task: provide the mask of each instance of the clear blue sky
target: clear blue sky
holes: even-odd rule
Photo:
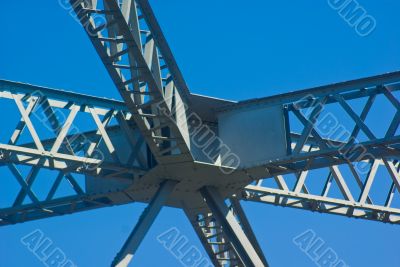
[[[277,1],[265,0],[241,1],[237,0],[214,1],[152,0],[153,7],[188,84],[192,92],[217,97],[236,100],[260,97],[345,80],[379,74],[400,69],[400,29],[398,21],[400,10],[400,2],[393,0],[358,0],[377,21],[377,29],[367,37],[359,37],[328,4],[327,0]],[[53,0],[1,1],[0,78],[47,86],[100,96],[118,98],[118,94],[82,28]],[[249,218],[268,259],[272,266],[314,266],[311,260],[292,243],[292,238],[308,229],[313,229],[350,266],[378,266],[393,267],[400,266],[400,255],[399,251],[400,229],[396,226],[249,203],[243,203]],[[130,232],[145,205],[135,203],[126,206],[104,209],[0,228],[0,266],[44,266],[19,242],[20,238],[36,229],[40,229],[79,266],[108,266]],[[191,244],[202,247],[181,210],[164,209],[135,256],[136,266],[181,266],[179,262],[157,242],[156,236],[172,227],[176,227],[189,238]],[[0,108],[2,116],[8,112]]]

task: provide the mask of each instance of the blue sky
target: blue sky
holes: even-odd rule
[[[393,0],[359,0],[360,4],[376,19],[377,27],[368,37],[360,37],[328,4],[328,0],[276,1],[263,0],[243,1],[215,1],[151,0],[152,5],[187,82],[192,92],[227,99],[238,100],[266,96],[346,80],[379,74],[400,69],[400,28],[398,24],[400,2]],[[53,0],[32,1],[22,0],[18,1],[3,1],[0,5],[2,12],[0,18],[2,38],[0,45],[0,78],[25,82],[99,96],[119,98],[118,94],[81,26]],[[292,239],[308,229],[313,229],[349,266],[400,266],[400,255],[397,248],[400,232],[396,226],[250,203],[243,204],[268,260],[272,266],[315,266],[313,262],[293,244]],[[21,244],[20,238],[38,228],[66,253],[67,257],[80,266],[108,266],[123,243],[144,208],[143,204],[135,203],[125,206],[105,209],[0,228],[0,266],[44,266],[41,262]],[[176,227],[189,239],[190,243],[202,249],[184,214],[177,209],[164,209],[135,256],[136,266],[182,266],[157,240],[156,236],[172,227]],[[8,112],[0,108],[1,115]]]

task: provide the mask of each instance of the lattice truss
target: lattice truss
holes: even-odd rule
[[[71,4],[125,102],[128,108],[132,113],[138,127],[142,132],[154,155],[158,161],[163,161],[163,157],[175,155],[175,159],[180,156],[182,160],[192,159],[188,148],[189,142],[186,119],[188,90],[169,48],[157,23],[150,24],[154,16],[147,1],[108,1],[70,0]]]
[[[15,121],[15,125],[4,123],[2,127],[0,144],[1,168],[3,179],[1,189],[2,200],[0,209],[1,219],[0,224],[6,224],[33,219],[43,216],[58,215],[109,204],[112,200],[98,195],[91,195],[86,189],[87,177],[116,178],[131,183],[145,173],[148,168],[143,138],[132,122],[132,116],[120,102],[114,108],[110,101],[105,105],[102,101],[95,98],[80,99],[77,95],[47,90],[27,90],[22,87],[13,87],[3,82],[0,91],[0,104],[7,113],[3,115],[3,120]]]
[[[318,91],[317,95],[309,94],[294,102],[285,104],[288,135],[288,150],[289,158],[274,161],[264,166],[272,179],[262,179],[246,188],[242,194],[245,199],[282,206],[368,219],[392,223],[400,223],[400,165],[399,161],[400,135],[399,123],[400,119],[399,84],[390,83],[358,88],[348,89],[342,87],[338,90]]]
[[[241,266],[242,262],[240,254],[240,248],[236,247],[227,234],[227,226],[221,224],[221,219],[208,208],[196,212],[186,207],[184,210],[211,260],[214,266]],[[243,209],[240,204],[239,199],[235,198],[228,199],[228,211],[230,218],[237,222],[246,234],[247,235],[262,263],[266,266],[268,265],[257,240],[246,217]]]
[[[234,249],[226,236],[225,236],[223,228],[213,216],[211,212],[206,214],[197,214],[196,220],[192,224],[196,232],[204,246],[212,261],[215,266],[234,266],[240,263],[237,255]]]
[[[133,231],[113,262],[111,266],[127,266],[163,205],[176,206],[184,210],[214,265],[219,266],[269,266],[240,205],[240,200],[252,201],[396,224],[400,223],[400,72],[266,98],[236,103],[204,97],[192,106],[193,99],[150,7],[146,0],[70,0],[72,8],[95,48],[124,102],[99,98],[0,80],[0,107],[7,111],[0,119],[7,117],[0,134],[0,172],[3,178],[0,188],[0,225],[4,225],[137,201],[149,202]],[[194,135],[191,117],[194,105],[202,112],[196,117],[213,126],[210,134],[218,137],[219,119],[206,109],[222,110],[231,108],[238,113],[243,106],[257,109],[260,104],[283,112],[286,153],[281,156],[239,167],[227,176],[222,176],[221,170],[233,168],[221,165],[221,161],[201,162],[202,155],[192,141]],[[215,175],[217,179],[210,179],[201,175]],[[221,148],[212,151],[218,154],[225,148]],[[201,107],[206,101],[209,106]]]

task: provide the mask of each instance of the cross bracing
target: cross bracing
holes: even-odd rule
[[[71,0],[71,5],[110,76],[123,101],[112,100],[2,80],[0,84],[0,103],[15,120],[15,125],[5,125],[0,145],[0,166],[17,188],[8,201],[0,207],[0,225],[7,225],[99,208],[136,202],[149,203],[129,237],[113,261],[112,266],[127,266],[163,205],[183,209],[212,262],[217,266],[269,266],[241,206],[239,201],[250,201],[394,224],[400,223],[400,130],[400,73],[397,72],[259,99],[236,102],[191,94],[176,63],[148,2],[144,0],[105,1]],[[247,143],[239,142],[241,138],[248,139]]]

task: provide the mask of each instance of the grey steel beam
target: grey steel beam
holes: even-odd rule
[[[265,266],[268,266],[268,263],[254,232],[242,207],[240,203],[240,201],[237,197],[233,197],[231,198],[230,199],[231,205],[231,209],[236,217],[237,217],[243,230],[256,251],[261,260]]]
[[[201,243],[214,266],[225,266],[226,264],[230,264],[230,266],[235,266],[239,260],[237,256],[232,256],[236,254],[229,241],[226,237],[224,233],[221,225],[219,225],[217,220],[212,216],[212,211],[207,207],[202,209],[202,213],[190,208],[190,203],[187,203],[183,209]],[[220,235],[222,237],[217,239]]]
[[[19,94],[37,96],[44,95],[48,97],[49,99],[65,101],[71,101],[79,105],[89,105],[103,108],[109,110],[111,109],[124,111],[128,111],[124,102],[112,99],[109,99],[90,95],[52,88],[24,83],[0,79],[0,92],[9,92],[15,94]]]
[[[176,169],[168,167],[184,162],[194,162],[188,119],[192,107],[190,93],[161,29],[147,0],[70,0],[71,4],[122,97],[123,102],[0,80],[0,98],[12,101],[19,113],[19,120],[8,142],[0,144],[0,165],[9,170],[20,186],[13,204],[0,210],[0,226],[132,202],[128,191],[138,189],[129,186],[153,167],[152,156],[174,177]],[[400,209],[393,205],[394,194],[400,191],[400,137],[398,133],[400,121],[400,102],[396,94],[400,89],[400,71],[387,74],[264,98],[233,103],[218,104],[218,111],[247,108],[253,105],[277,106],[285,111],[286,143],[285,149],[287,153],[238,170],[248,176],[247,181],[258,181],[243,189],[242,196],[245,200],[396,224],[400,224]],[[265,258],[238,199],[232,196],[229,208],[217,188],[203,187],[200,191],[205,200],[200,209],[193,207],[192,203],[185,203],[183,208],[212,261],[215,265],[246,266],[269,266]],[[177,182],[169,180],[162,183],[131,234],[114,260],[112,266],[127,266],[163,206],[173,191]],[[336,105],[346,113],[354,125],[348,141],[322,136],[317,128],[321,113],[327,105]],[[379,138],[366,120],[378,95],[385,97],[396,111],[383,138]],[[381,167],[386,168],[391,184],[385,203],[377,203],[372,193]],[[35,180],[41,169],[54,171],[56,175],[49,181],[50,189],[43,200],[33,191]],[[32,118],[38,107],[44,109],[43,124],[49,124],[54,137],[43,140]],[[80,115],[88,115],[93,121],[92,129],[79,132],[86,138],[76,138],[70,131]],[[327,178],[316,181],[323,191],[317,193],[308,186],[309,174],[320,167],[329,170]],[[68,197],[55,197],[64,178],[69,183],[74,193]],[[364,180],[352,162],[370,162],[371,166]],[[348,102],[368,98],[359,116]],[[200,104],[207,121],[217,125],[218,120],[216,115]],[[298,119],[303,128],[298,135],[294,133],[290,115]],[[353,152],[361,147],[365,155],[350,159],[343,150]],[[86,175],[86,186],[82,186],[74,177],[75,173]],[[22,144],[18,142],[23,133],[28,133],[33,142]],[[342,196],[329,197],[335,182]],[[273,178],[277,185],[273,187],[264,185],[264,178]],[[352,177],[343,173],[339,165],[349,165]],[[293,189],[289,185],[286,174],[294,174],[295,181]],[[97,158],[94,151],[99,148],[106,154],[104,159]],[[56,113],[59,108],[66,114],[65,121],[57,118]],[[361,131],[369,138],[363,142],[356,141]],[[111,186],[108,178],[125,180]],[[96,177],[94,188],[88,188],[91,176]],[[231,182],[228,177],[217,185],[223,187]],[[313,107],[313,111],[309,117],[301,111]],[[107,187],[107,193],[97,193],[97,187]],[[125,142],[117,142],[118,134],[126,138]],[[144,139],[153,154],[147,153],[147,147],[143,147]],[[30,167],[27,176],[20,168]],[[355,186],[350,186],[349,177],[355,180]],[[104,24],[96,24],[102,17]],[[114,119],[118,125],[110,125]]]
[[[274,160],[267,163],[246,168],[239,170],[245,173],[251,180],[258,180],[284,174],[297,173],[307,170],[311,170],[348,163],[350,161],[343,157],[341,152],[333,148],[331,149],[321,150],[317,150],[300,154],[295,156],[289,156]],[[371,160],[371,155],[377,159],[384,157],[391,159],[395,159],[399,157],[400,145],[400,137],[387,140],[383,139],[380,139],[368,142],[363,142],[348,148],[350,150],[355,150],[361,147],[365,149],[365,156],[364,156],[353,162],[359,162]]]
[[[110,107],[116,107],[122,111],[116,114],[123,117],[132,126],[132,120],[129,119],[129,113],[123,116],[121,114],[126,108],[123,102],[116,101],[82,95],[24,84],[9,82],[5,82],[0,82],[1,93],[1,97],[8,100],[13,101],[15,95],[24,95],[23,99],[28,102],[29,99],[34,99],[42,95],[46,95],[48,105],[53,109],[60,108],[65,109],[69,109],[75,105],[80,105],[80,112],[90,113],[90,106],[94,106],[98,114],[107,115],[110,111]],[[8,144],[2,144],[4,154],[9,155],[2,162],[31,165],[36,165],[48,168],[64,169],[92,175],[113,175],[113,173],[120,174],[122,172],[131,173],[128,169],[119,165],[114,166],[103,163],[102,167],[90,172],[85,169],[80,167],[83,161],[87,163],[92,159],[73,157],[69,154],[55,154],[50,152],[55,139],[41,141],[44,147],[49,150],[48,154],[44,154],[36,148],[34,143],[25,145],[11,146]],[[257,177],[274,176],[300,172],[305,169],[313,169],[341,164],[347,162],[345,158],[340,158],[340,154],[336,148],[319,150],[317,146],[321,145],[321,139],[314,136],[309,136],[305,145],[305,150],[309,152],[276,160],[261,167],[262,175]],[[396,136],[383,139],[378,139],[361,143],[347,148],[351,151],[355,148],[361,146],[367,149],[368,154],[372,154],[378,157],[384,157],[389,159],[399,157],[400,139]],[[392,93],[385,90],[372,88],[370,89],[362,90],[362,96],[372,96],[383,93],[389,97],[395,108],[398,108],[397,102]],[[342,141],[322,139],[323,142],[331,144],[336,147],[342,147],[347,144]],[[293,144],[296,144],[301,135],[291,133]],[[96,135],[97,129],[91,133],[84,133],[85,136],[89,136],[92,141],[92,136]],[[15,137],[19,137],[20,129],[14,133],[14,140],[12,144],[15,144]],[[42,155],[51,155],[52,161]],[[251,174],[256,168],[252,168],[247,171]],[[265,172],[264,166],[268,168],[269,173]],[[108,133],[114,126],[106,129]],[[93,105],[84,105],[88,101]],[[375,210],[379,210],[379,207],[373,206]],[[23,128],[25,122],[21,119]],[[309,195],[304,201],[309,201]],[[365,119],[365,115],[359,117]],[[133,170],[133,173],[141,170]],[[311,145],[313,149],[308,149]],[[69,135],[67,139],[72,138]],[[261,193],[264,193],[265,187]]]
[[[364,89],[371,88],[375,88],[384,85],[390,85],[393,91],[397,91],[400,90],[399,86],[391,86],[394,84],[398,84],[400,81],[400,71],[359,79],[327,85],[309,89],[301,90],[295,90],[287,93],[261,98],[244,100],[230,105],[226,105],[218,110],[223,111],[230,109],[244,108],[253,105],[268,104],[275,105],[282,104],[282,105],[295,102],[310,96],[319,97],[336,94],[344,94],[346,95],[345,99],[350,100],[350,99],[359,98],[370,94],[371,93]],[[329,98],[328,104],[332,101],[337,102],[334,100]]]
[[[160,26],[148,1],[149,0],[137,0],[137,2],[141,8],[143,15],[146,19],[149,27],[160,51],[163,56],[164,60],[169,67],[175,82],[176,86],[179,88],[182,95],[185,99],[188,104],[190,104],[190,92],[176,61],[166,39],[164,36]]]
[[[137,224],[111,265],[111,266],[126,267],[132,259],[135,253],[160,211],[162,207],[168,199],[169,195],[173,192],[174,188],[177,183],[176,181],[167,180],[161,184],[159,189],[153,198],[148,206],[141,215]]]
[[[85,101],[86,96],[23,84],[0,81],[0,98],[17,107],[19,111],[20,121],[15,128],[15,130],[8,143],[0,143],[0,162],[3,162],[36,166],[44,168],[61,170],[65,172],[74,172],[97,176],[108,175],[112,173],[119,173],[122,179],[124,175],[128,178],[145,170],[117,160],[118,156],[122,151],[115,151],[114,140],[110,140],[109,135],[105,129],[113,117],[118,117],[131,125],[131,114],[124,111],[125,107],[118,102],[105,100],[100,98],[90,97]],[[87,120],[87,114],[93,118],[94,125],[93,129],[97,132],[97,137],[89,138],[85,135],[88,131],[86,125],[82,126],[78,121],[83,119]],[[50,143],[40,140],[38,132],[44,130],[49,134],[55,136]],[[26,132],[34,141],[30,144],[20,144],[19,139]],[[100,151],[107,159],[97,157],[95,151]],[[33,124],[31,118],[39,120],[42,124]],[[100,122],[99,116],[102,116],[104,121]],[[111,109],[110,107],[118,107],[122,109]],[[85,128],[83,132],[80,127]],[[88,104],[90,101],[93,105]]]
[[[225,201],[216,189],[211,187],[204,187],[200,191],[214,215],[218,219],[222,226],[225,234],[229,239],[231,243],[239,257],[242,262],[243,266],[250,266],[257,267],[266,266],[261,259],[253,245],[249,240],[245,233],[237,221],[233,213],[226,204]]]
[[[27,222],[35,220],[43,219],[77,213],[97,209],[110,207],[132,203],[132,199],[128,198],[124,191],[113,191],[106,194],[91,194],[87,193],[66,197],[60,197],[38,202],[38,204],[26,204],[0,209],[0,226],[4,226]],[[115,201],[114,199],[120,199],[119,201]]]
[[[286,155],[277,156],[265,163],[246,167],[246,171],[254,180],[290,173],[296,173],[306,170],[332,166],[349,162],[356,162],[384,158],[395,159],[400,157],[400,137],[397,131],[400,121],[398,117],[400,110],[399,101],[394,93],[400,89],[400,84],[398,80],[400,73],[394,73],[342,84],[334,85],[332,91],[328,91],[329,86],[325,88],[308,90],[300,95],[304,97],[296,100],[290,96],[274,99],[284,106],[291,116],[286,116],[286,134],[291,143],[287,144],[288,150]],[[372,133],[381,131],[381,126],[365,121],[372,107],[383,108],[375,105],[374,100],[378,96],[387,99],[397,113],[394,117],[385,116],[390,126],[385,136],[381,137]],[[356,114],[350,105],[350,101],[356,99],[361,101],[366,100],[360,115]],[[299,122],[303,129],[299,135],[293,135],[294,128],[299,128]],[[333,108],[350,115],[342,116],[332,113]],[[249,102],[244,106],[258,105],[258,102]],[[345,125],[355,125],[354,128],[346,129]],[[360,137],[362,131],[367,138]],[[363,89],[355,86],[369,86]],[[310,115],[309,108],[314,110]],[[324,132],[325,136],[321,136],[320,132]],[[238,110],[243,105],[238,105]],[[330,118],[331,124],[327,123]]]
[[[153,35],[147,21],[146,15],[140,11],[140,7],[135,1],[127,0],[123,1],[121,6],[116,0],[106,0],[103,5],[95,1],[90,3],[79,0],[71,0],[70,2],[88,35],[133,117],[137,125],[158,162],[173,160],[187,161],[192,159],[189,147],[190,143],[187,122],[185,118],[188,107],[185,100],[179,95],[184,94],[181,89],[176,87],[173,82],[174,77],[170,70],[169,62],[164,61],[161,49],[156,44],[154,39],[161,34]],[[93,14],[104,17],[105,24],[101,25],[96,25]],[[157,125],[165,125],[163,130],[159,129]],[[159,135],[164,132],[164,136]]]
[[[362,204],[335,198],[324,197],[317,194],[295,193],[291,191],[285,191],[265,186],[260,186],[248,185],[243,191],[243,200],[256,202],[278,206],[287,207],[306,210],[314,212],[324,213],[349,217],[359,219],[363,219],[394,224],[400,224],[400,209],[392,208],[369,204]]]
[[[307,154],[303,153],[299,155],[276,160],[265,165],[265,167],[269,167],[271,175],[275,175],[282,174],[286,169],[286,172],[295,172],[304,168],[308,165],[311,168],[316,167],[327,166],[331,164],[337,164],[345,162],[339,158],[340,154],[336,148],[331,149],[317,150],[319,143],[317,139],[313,136],[309,136],[308,141],[306,145],[313,145],[314,149]],[[90,102],[97,104],[104,108],[96,110],[104,114],[110,110],[105,107],[117,107],[122,110],[127,109],[122,102],[98,98],[45,88],[24,84],[7,82],[3,85],[0,81],[0,87],[16,93],[23,92],[27,95],[33,94],[36,91],[41,92],[46,95],[57,97],[61,101],[55,101],[50,99],[52,106],[57,107],[62,107],[67,105],[66,99],[76,99],[77,104],[81,103],[83,108],[86,96]],[[376,153],[388,156],[394,155],[398,146],[399,140],[396,136],[384,139],[377,139],[372,142],[366,142],[358,144],[354,144],[353,147],[347,147],[349,151],[361,146],[371,150],[364,154]],[[342,147],[346,144],[341,141],[324,139],[324,143],[328,143],[336,147]],[[293,133],[291,133],[293,144],[297,144],[301,136]],[[360,90],[360,94],[367,92],[378,94],[377,88],[368,90]],[[3,91],[3,97],[8,93],[11,98],[11,93],[7,91]],[[263,175],[267,175],[266,172],[263,171]],[[264,165],[260,168],[264,170]],[[30,145],[26,147],[32,148]],[[309,159],[317,159],[313,161]],[[133,122],[130,119],[129,123]]]
[[[134,179],[147,173],[150,165],[145,162],[141,164],[133,164],[131,160],[126,160],[126,154],[130,154],[133,159],[146,159],[145,151],[132,121],[132,117],[122,102],[30,85],[6,81],[0,81],[0,99],[5,107],[16,107],[7,111],[10,117],[20,118],[16,125],[3,125],[5,134],[12,130],[8,142],[0,142],[0,162],[2,175],[8,175],[20,185],[15,200],[0,209],[0,225],[6,225],[104,207],[128,203],[134,201],[122,193],[110,188],[108,194],[97,194],[90,188],[86,188],[85,182],[76,179],[86,179],[81,174],[93,177],[110,178],[121,185],[120,189],[132,183]],[[131,136],[129,140],[131,147],[118,145],[124,133]],[[36,187],[37,177],[46,175],[47,187]],[[110,122],[114,117],[118,117],[119,124],[124,123],[124,128],[117,125],[109,126]],[[63,194],[59,195],[60,190],[67,190],[66,186],[70,189],[68,198]],[[40,139],[40,135],[54,136],[48,139]],[[21,176],[27,168],[29,171],[25,178]],[[27,141],[30,135],[33,142],[29,143],[22,143]],[[124,160],[120,161],[120,156],[124,156]],[[118,128],[118,132],[111,129]],[[11,171],[6,170],[7,165]]]
[[[400,224],[400,208],[394,205],[390,200],[395,192],[400,192],[400,164],[398,161],[394,162],[384,159],[380,160],[375,160],[370,163],[370,168],[365,179],[361,180],[359,175],[355,170],[354,166],[349,164],[351,172],[346,175],[337,167],[333,169],[327,179],[312,179],[313,188],[323,188],[323,190],[301,191],[297,189],[287,186],[291,177],[287,176],[280,176],[280,183],[275,186],[272,183],[264,184],[264,180],[260,180],[256,185],[249,185],[243,190],[241,198],[244,200],[270,204],[278,206],[302,209],[316,212],[346,216],[353,218],[370,220],[394,224]],[[380,176],[383,176],[386,171],[386,177],[392,185],[391,189],[386,192],[386,201],[382,202],[374,201],[373,191],[378,191],[377,186],[373,183],[378,174],[378,170]],[[329,193],[330,186],[325,185],[332,182],[332,176],[341,177],[335,181],[339,189],[344,185],[353,183],[353,185],[346,188],[341,197],[337,195],[331,196]],[[305,186],[310,172],[302,172],[305,173],[302,181]],[[380,177],[380,181],[384,178]]]
[[[257,184],[247,186],[243,192],[244,199],[286,207],[291,207],[320,212],[378,221],[396,224],[400,223],[400,208],[392,206],[393,195],[396,191],[397,173],[394,167],[400,157],[400,136],[396,131],[399,127],[399,122],[396,115],[389,122],[390,126],[387,134],[382,138],[378,138],[374,135],[372,127],[367,125],[366,118],[372,107],[376,96],[384,97],[391,103],[397,115],[400,109],[399,102],[394,94],[399,88],[397,79],[399,73],[393,73],[347,84],[339,84],[333,92],[325,93],[326,88],[313,90],[311,95],[294,102],[287,104],[289,112],[293,112],[306,129],[312,124],[312,131],[306,131],[296,136],[291,135],[292,144],[289,156],[274,160],[262,165],[264,170],[260,166],[246,169],[246,173],[252,177],[261,179]],[[349,129],[346,138],[336,139],[327,139],[320,136],[318,127],[324,124],[320,121],[312,121],[311,117],[302,114],[304,108],[324,108],[329,105],[335,105],[349,115],[345,121],[344,116],[333,117],[337,120],[336,125],[342,126],[351,123],[356,126]],[[372,202],[371,190],[378,168],[385,166],[392,180],[392,186],[386,198],[386,203]],[[329,174],[326,180],[322,178],[312,182],[319,184],[319,188],[323,188],[322,192],[303,190],[302,185],[306,186],[306,180],[312,170],[329,170]],[[349,99],[366,99],[361,115],[356,114],[348,103]],[[332,182],[333,178],[343,196],[329,197],[329,192]],[[285,180],[292,174],[303,173],[297,179],[295,188],[289,188]],[[280,177],[280,182],[277,186],[263,185],[263,178]],[[368,162],[372,162],[366,178],[362,180],[362,171],[352,165],[365,166]],[[351,175],[344,175],[338,166],[349,166]],[[361,142],[357,139],[361,130],[368,139]],[[371,87],[353,90],[349,88],[362,85]],[[320,98],[328,98],[327,102],[321,106]],[[294,152],[293,150],[299,143],[301,148]],[[357,186],[348,187],[355,180]],[[375,125],[375,130],[381,125]]]

